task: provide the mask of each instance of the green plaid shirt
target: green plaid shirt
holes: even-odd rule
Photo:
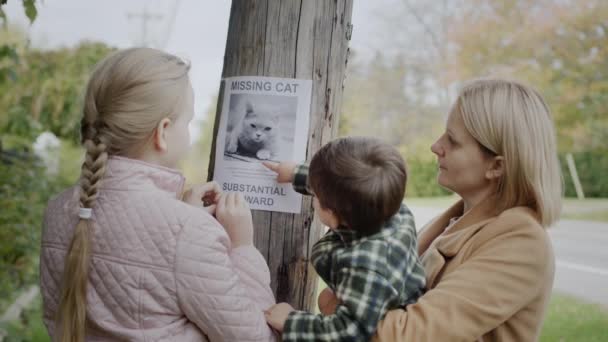
[[[417,254],[417,239],[413,216],[406,206],[402,205],[398,212],[386,223],[378,233],[365,237],[352,230],[343,229],[331,230],[313,246],[311,262],[319,275],[336,294],[341,303],[333,315],[325,316],[299,311],[292,312],[285,323],[282,337],[284,341],[369,341],[375,332],[378,323],[390,309],[401,307],[414,302],[423,292],[425,285],[425,275]],[[307,185],[308,165],[298,165],[293,184],[295,190],[304,194],[310,194]]]

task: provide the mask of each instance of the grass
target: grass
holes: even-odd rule
[[[582,302],[572,297],[559,294],[554,294],[552,298],[542,331],[540,342],[568,342],[572,341],[581,342],[593,342],[608,341],[608,309],[597,305]]]
[[[560,294],[553,294],[542,331],[540,342],[599,342],[608,341],[608,309],[598,305],[586,303],[572,297]],[[21,321],[13,322],[4,327],[9,332],[4,342],[46,342],[50,341],[42,320],[41,301],[39,296],[33,303],[32,307],[25,311]],[[325,286],[323,282],[319,281],[317,295]],[[316,313],[319,310],[315,308]]]
[[[6,330],[8,334],[4,341],[5,342],[47,342],[51,341],[49,337],[45,326],[42,320],[42,307],[41,298],[39,295],[33,302],[31,307],[25,310],[22,314],[21,320],[8,323],[6,326],[1,327]]]
[[[563,209],[562,218],[564,219],[593,221],[604,222],[608,222],[608,198],[592,198],[579,200],[574,198],[564,198],[563,203]],[[454,196],[443,196],[440,197],[406,198],[406,203],[413,206],[431,207],[445,209],[458,200],[458,197]]]

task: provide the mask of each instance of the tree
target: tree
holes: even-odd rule
[[[15,71],[10,67],[14,64],[18,63],[19,59],[16,46],[5,42],[0,42],[0,82],[7,78],[16,79]],[[32,24],[37,16],[37,9],[35,4],[35,0],[23,0],[24,12]],[[7,0],[0,0],[0,22],[4,31],[7,31],[8,27],[8,19],[2,7],[7,3]]]
[[[428,104],[424,98],[408,80],[413,83],[418,80],[418,74],[403,63],[404,59],[401,55],[388,57],[377,51],[374,58],[368,62],[355,59],[348,67],[348,77],[345,87],[343,113],[340,125],[340,135],[382,136],[388,142],[396,146],[410,146],[420,140],[420,136],[430,136],[434,131],[437,123],[441,121],[442,114],[437,105]]]
[[[88,76],[97,62],[113,50],[104,44],[84,42],[74,48],[64,48],[56,50],[46,51],[31,49],[24,44],[19,47],[19,58],[15,58],[10,66],[14,73],[14,77],[0,79],[0,107],[5,109],[0,119],[0,133],[20,136],[32,140],[43,131],[50,131],[60,138],[66,138],[74,141],[78,140],[83,95]],[[5,34],[0,36],[0,41]]]
[[[561,152],[608,149],[608,68],[608,1],[583,0],[575,2],[549,0],[540,2],[529,0],[512,0],[500,2],[478,2],[476,20],[470,20],[471,14],[454,21],[449,40],[458,47],[453,66],[455,79],[465,79],[490,75],[512,77],[524,80],[539,88],[546,97],[553,110],[557,128],[559,148]]]
[[[30,22],[30,24],[34,22],[37,16],[37,10],[35,0],[22,0],[24,11]],[[0,0],[0,18],[2,22],[3,27],[6,28],[8,21],[8,19],[2,7],[9,1],[7,0]]]

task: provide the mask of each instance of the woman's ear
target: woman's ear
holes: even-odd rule
[[[504,157],[502,156],[494,156],[490,162],[489,167],[487,170],[485,175],[487,179],[491,180],[495,180],[501,178],[504,173]]]
[[[168,133],[167,130],[171,123],[171,120],[168,118],[163,118],[158,124],[155,130],[154,137],[153,141],[155,149],[160,152],[166,152],[168,149],[168,141],[167,137]]]

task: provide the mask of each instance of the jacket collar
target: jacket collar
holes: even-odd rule
[[[448,257],[454,256],[469,239],[497,215],[496,208],[496,198],[490,197],[464,213],[464,202],[460,200],[439,216],[424,227],[418,240],[418,246],[419,255],[422,255],[431,245],[434,242],[437,249],[444,255]],[[448,231],[444,230],[449,224],[450,219],[456,217],[460,217]]]
[[[173,169],[133,159],[123,157],[113,156],[108,159],[106,173],[100,188],[105,189],[136,191],[159,191],[167,193],[170,197],[180,198],[184,187],[185,179],[178,170]]]

